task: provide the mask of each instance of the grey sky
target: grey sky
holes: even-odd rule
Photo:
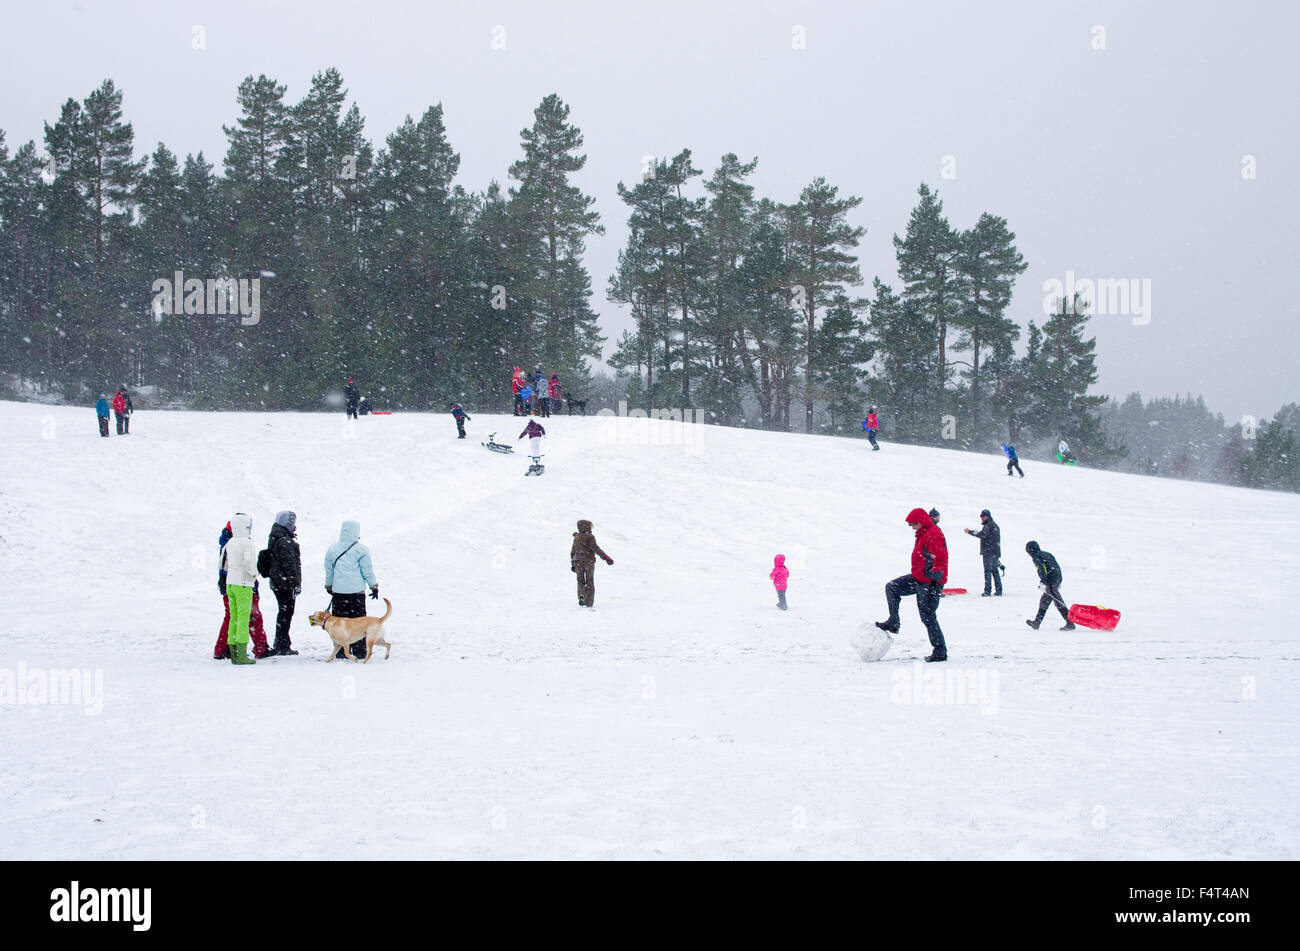
[[[1095,317],[1102,394],[1200,392],[1224,416],[1265,415],[1300,396],[1300,248],[1295,219],[1300,207],[1300,67],[1297,63],[1300,6],[1289,2],[1027,2],[563,3],[170,2],[48,2],[8,7],[0,50],[0,123],[11,149],[41,133],[68,97],[81,99],[108,76],[120,86],[141,154],[163,141],[178,154],[201,151],[219,168],[241,78],[262,72],[286,84],[291,102],[303,96],[315,71],[338,66],[377,149],[404,117],[442,101],[450,140],[462,157],[460,183],[479,191],[520,155],[518,134],[543,96],[556,91],[571,107],[590,159],[578,182],[595,197],[608,234],[591,240],[587,257],[603,328],[612,341],[628,325],[624,312],[604,300],[605,285],[627,234],[615,184],[636,179],[646,155],[669,156],[688,146],[707,176],[725,151],[760,159],[754,182],[760,194],[789,201],[818,174],[864,201],[854,220],[868,229],[859,252],[867,292],[873,275],[895,282],[891,236],[903,230],[921,180],[937,187],[952,225],[969,228],[983,210],[1006,217],[1030,266],[1018,284],[1011,315],[1022,325],[1042,318],[1043,282],[1053,278],[1151,280],[1150,322],[1136,327],[1129,316]],[[205,27],[206,49],[192,48],[193,26]],[[1241,176],[1245,155],[1255,156],[1257,178]],[[491,48],[495,26],[504,27],[505,50]],[[807,48],[793,49],[794,27],[803,27]],[[943,178],[944,156],[954,159],[956,178]],[[1105,29],[1105,50],[1093,49],[1097,25]]]

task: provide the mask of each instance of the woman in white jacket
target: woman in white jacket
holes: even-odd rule
[[[256,559],[251,533],[252,519],[244,513],[236,513],[230,522],[232,537],[224,547],[221,566],[226,572],[226,594],[230,611],[228,642],[232,663],[237,665],[254,664],[256,660],[248,655],[249,627],[254,583],[256,579]]]

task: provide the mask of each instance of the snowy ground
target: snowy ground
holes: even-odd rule
[[[765,433],[640,420],[557,418],[547,421],[546,475],[525,479],[526,457],[493,455],[478,445],[492,429],[513,443],[520,421],[477,414],[459,443],[449,416],[394,415],[345,424],[340,414],[137,413],[131,438],[99,439],[91,409],[0,403],[7,453],[0,507],[0,858],[465,857],[1300,858],[1298,710],[1300,497],[1024,462],[1027,479],[1007,479],[1000,456]],[[293,638],[302,655],[239,668],[210,659],[222,611],[215,585],[216,533],[236,509],[251,513],[259,548],[277,509],[297,510],[306,575]],[[883,582],[907,570],[912,537],[902,518],[913,505],[939,507],[953,557],[951,583],[973,591],[941,605],[951,662],[920,666],[930,647],[909,599],[898,644],[882,663],[862,664],[847,643],[858,624],[884,617]],[[357,518],[393,611],[391,660],[326,666],[327,639],[305,616],[324,605],[322,556],[344,518]],[[1061,560],[1066,599],[1123,609],[1117,632],[1026,628],[1039,594],[1023,542],[1033,537]],[[616,566],[598,566],[595,612],[578,609],[567,556],[574,520],[589,517]],[[981,600],[977,542],[959,533],[987,506],[1002,526],[1007,597]],[[791,611],[778,613],[768,575],[775,552],[789,556]],[[89,670],[81,703],[54,703],[59,670]]]

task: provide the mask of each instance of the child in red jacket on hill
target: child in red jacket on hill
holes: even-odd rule
[[[774,567],[768,576],[773,582],[778,598],[777,607],[781,610],[787,610],[786,595],[788,584],[789,570],[785,565],[785,555],[777,554],[774,558]]]

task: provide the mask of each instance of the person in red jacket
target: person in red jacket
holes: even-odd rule
[[[129,418],[131,410],[131,403],[125,387],[120,387],[116,392],[112,400],[112,406],[116,420],[116,431],[118,435],[129,434]]]
[[[521,391],[525,383],[524,376],[522,370],[517,366],[513,368],[512,381],[512,387],[514,398],[514,415],[518,416],[524,415],[523,404],[523,400],[521,396]]]
[[[916,594],[919,615],[927,630],[933,652],[924,659],[928,662],[946,661],[947,657],[945,640],[937,620],[937,613],[943,586],[947,579],[948,555],[944,535],[924,509],[916,507],[907,515],[906,522],[916,532],[910,574],[892,580],[884,587],[889,611],[889,620],[875,623],[878,628],[892,634],[900,630],[899,607],[901,597]]]
[[[880,447],[877,442],[876,435],[879,429],[879,422],[875,407],[871,407],[867,417],[863,422],[863,428],[866,433],[874,451],[878,451]]]

